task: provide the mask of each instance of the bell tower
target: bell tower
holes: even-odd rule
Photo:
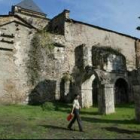
[[[47,27],[47,25],[49,21],[50,20],[46,18],[46,14],[35,4],[33,0],[24,0],[19,3],[13,6],[12,7],[11,12],[9,12],[9,15],[13,15],[17,16],[16,15],[20,17],[31,25],[38,29],[43,29],[46,25]]]
[[[33,16],[43,18],[47,17],[46,16],[46,14],[42,12],[42,10],[35,4],[33,0],[24,0],[19,3],[13,6],[12,7],[11,12],[9,12],[9,14],[16,15],[21,15],[19,16],[24,15]]]

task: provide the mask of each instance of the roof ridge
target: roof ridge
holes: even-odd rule
[[[136,39],[140,40],[138,39],[140,38],[132,36],[127,34],[116,31],[115,31],[111,29],[109,29],[95,25],[89,23],[85,23],[85,22],[72,19],[68,19],[67,17],[66,21],[76,23],[82,24],[92,27],[102,30],[114,33],[127,37],[134,39],[138,40]]]
[[[0,15],[0,17],[13,17],[17,18],[25,24],[37,30],[38,30],[38,29],[29,23],[21,17],[18,15],[13,15],[15,14],[11,15]],[[8,21],[7,23],[9,23]],[[14,20],[13,19],[13,21],[14,21]]]

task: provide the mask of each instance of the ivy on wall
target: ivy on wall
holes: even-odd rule
[[[61,78],[65,81],[69,81],[73,82],[74,80],[72,76],[69,72],[67,72],[63,74],[63,78]]]
[[[122,50],[119,48],[114,48],[116,49],[109,47],[93,47],[92,49],[93,59],[92,57],[93,65],[96,66],[100,64],[100,68],[103,69],[104,64],[107,64],[107,59],[110,54],[115,54],[113,55],[121,56],[122,57],[124,62],[125,62],[125,58],[121,53]]]
[[[38,31],[34,36],[32,40],[32,46],[34,47],[38,47],[45,48],[46,49],[46,53],[48,54],[52,52],[54,48],[52,37],[50,33],[45,30],[40,30],[42,31]]]
[[[45,52],[46,57],[48,57],[48,59],[53,59],[54,57],[53,58],[53,53],[54,47],[52,38],[50,32],[49,34],[46,30],[42,30],[37,32],[36,32],[31,41],[31,46],[29,52],[29,58],[27,64],[27,72],[30,80],[28,81],[33,85],[35,85],[39,79],[40,75],[39,74],[41,70],[41,64],[44,64],[44,56],[43,56]]]

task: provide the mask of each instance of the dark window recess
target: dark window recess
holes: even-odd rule
[[[3,48],[0,47],[0,50],[7,51],[13,51],[13,49]]]
[[[16,31],[21,30],[18,28],[16,28]]]
[[[54,31],[58,31],[59,29],[59,27],[57,26],[55,26]]]
[[[15,42],[13,41],[8,41],[3,39],[1,40],[0,41],[2,42],[12,44]]]
[[[132,73],[130,72],[128,72],[128,76],[132,76]]]
[[[9,35],[11,34],[3,34],[5,33],[1,34],[2,37],[13,38],[14,38],[14,35],[13,34]]]
[[[29,31],[29,34],[32,34],[32,31]]]
[[[6,30],[6,28],[0,28],[2,30]]]

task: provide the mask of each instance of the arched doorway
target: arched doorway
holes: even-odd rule
[[[120,78],[116,81],[115,86],[115,104],[123,104],[128,103],[128,83],[126,82],[127,81],[122,78]]]
[[[60,85],[60,101],[64,102],[71,103],[73,98],[73,94],[70,94],[74,92],[71,90],[73,90],[72,86],[73,86],[71,81],[66,81],[63,79],[62,78]]]
[[[81,86],[81,97],[82,107],[88,108],[89,107],[93,106],[97,101],[98,107],[98,109],[99,113],[104,114],[108,114],[113,113],[115,112],[114,103],[114,88],[113,84],[101,84],[100,80],[99,79],[98,75],[95,71],[95,74],[94,74],[88,79],[83,82]]]
[[[98,82],[97,78],[95,78],[92,84],[92,88],[93,86],[92,91],[93,97],[92,95],[93,99],[93,105],[98,105],[98,90],[99,86],[98,88]]]

